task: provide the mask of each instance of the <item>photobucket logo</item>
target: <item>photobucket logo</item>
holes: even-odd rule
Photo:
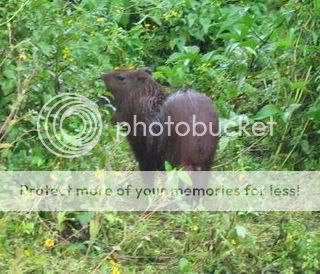
[[[180,136],[185,136],[189,135],[197,137],[198,136],[202,136],[209,134],[212,136],[220,136],[222,135],[230,137],[251,136],[264,136],[268,135],[273,136],[274,127],[275,123],[272,116],[269,119],[269,121],[255,121],[251,123],[248,120],[241,117],[235,121],[233,120],[221,121],[219,126],[213,122],[205,123],[197,119],[196,115],[192,115],[192,121],[190,122],[181,121],[176,123],[172,120],[171,116],[168,116],[166,121],[163,122],[155,121],[149,124],[137,120],[137,116],[133,115],[133,123],[123,122],[118,123],[117,135],[117,139],[119,139],[121,135],[125,137],[129,135],[136,136],[162,136],[160,135],[170,136],[173,134]]]
[[[69,93],[63,93],[52,98],[45,104],[38,115],[37,126],[38,135],[43,145],[52,153],[60,157],[69,158],[73,158],[81,156],[87,153],[98,143],[102,129],[102,120],[97,105],[85,97],[77,94]]]

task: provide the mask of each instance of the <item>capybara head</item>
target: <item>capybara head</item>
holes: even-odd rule
[[[102,78],[105,83],[106,87],[110,90],[116,102],[123,98],[127,98],[132,93],[137,92],[141,92],[144,88],[147,82],[152,80],[151,75],[151,71],[148,67],[143,69],[136,70],[128,69],[118,69],[113,71],[109,73],[105,73]]]

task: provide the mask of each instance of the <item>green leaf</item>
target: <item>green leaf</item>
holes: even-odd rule
[[[292,82],[289,84],[291,89],[296,90],[294,89],[304,90],[305,88],[308,83],[308,81],[295,81],[297,82]]]
[[[210,52],[209,52],[205,54],[201,57],[201,60],[205,61],[209,61],[215,56],[216,52],[212,51]]]
[[[186,273],[184,272],[189,272],[190,270],[190,262],[185,258],[181,258],[179,261],[179,268],[181,272]]]
[[[187,16],[188,26],[191,28],[193,26],[198,16],[195,14],[190,14]]]
[[[77,219],[78,219],[82,226],[87,225],[90,221],[94,214],[93,212],[81,212],[78,216],[77,214]]]
[[[173,165],[169,162],[167,161],[165,161],[165,169],[166,171],[170,171],[174,169]]]
[[[238,225],[235,227],[235,229],[237,236],[241,238],[245,238],[248,233],[247,229],[245,227]]]
[[[280,108],[275,105],[271,104],[265,106],[261,109],[260,109],[254,118],[255,120],[259,120],[263,119],[280,114],[281,112]]]
[[[41,155],[34,155],[32,158],[32,159],[31,163],[38,166],[39,167],[45,163],[45,159],[43,159]]]
[[[211,23],[211,20],[208,18],[200,18],[200,21],[199,19],[201,26],[203,27],[203,31],[206,35],[207,34]]]
[[[293,112],[298,109],[301,105],[302,104],[290,104],[286,109],[283,114],[283,117],[282,117],[285,123],[286,122],[290,119],[290,118]]]
[[[169,45],[170,49],[173,49],[176,45],[180,51],[182,51],[184,46],[185,46],[186,40],[184,36],[179,36],[181,37],[177,37],[171,40],[170,39]]]
[[[29,234],[30,234],[35,231],[34,230],[35,223],[31,222],[26,222],[28,223],[22,223],[22,228],[24,233]]]
[[[320,101],[318,104],[310,109],[308,115],[310,118],[311,119],[316,121],[320,121]]]
[[[160,26],[162,25],[162,24],[161,20],[160,15],[158,16],[152,16],[150,17],[154,22]]]
[[[222,136],[219,141],[219,151],[220,153],[224,151],[227,147],[229,143],[230,139],[230,138],[226,136]]]
[[[314,6],[315,14],[318,16],[320,16],[320,0],[314,0]]]
[[[246,50],[250,53],[256,57],[257,57],[257,54],[255,50],[250,47],[245,47]]]
[[[195,46],[191,46],[189,47],[185,47],[184,50],[186,53],[194,54],[198,54],[200,51],[199,47]]]
[[[181,53],[174,53],[170,56],[169,57],[167,61],[167,63],[171,63],[185,59],[185,54]]]
[[[310,154],[310,146],[308,141],[306,140],[302,140],[300,143],[302,149],[304,153],[308,154],[309,152]]]
[[[289,30],[288,33],[287,37],[286,37],[282,39],[279,38],[279,41],[275,42],[274,44],[276,48],[287,49],[291,48],[292,47],[294,43],[295,33],[295,28],[294,30],[293,28]]]

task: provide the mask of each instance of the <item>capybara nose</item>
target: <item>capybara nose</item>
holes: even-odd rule
[[[105,80],[105,78],[106,78],[108,73],[105,73],[101,74],[100,78],[103,80]]]

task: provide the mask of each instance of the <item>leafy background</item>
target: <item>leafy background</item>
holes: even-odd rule
[[[117,140],[115,128],[111,124],[111,110],[106,104],[99,104],[104,126],[100,142],[88,155],[71,160],[57,157],[43,147],[38,137],[36,129],[37,116],[42,106],[52,97],[63,92],[71,92],[83,95],[98,103],[100,95],[109,96],[100,79],[101,73],[117,67],[152,67],[157,80],[173,89],[192,87],[210,96],[218,109],[222,122],[244,119],[250,122],[267,119],[272,116],[276,123],[273,136],[260,136],[221,137],[218,154],[212,170],[320,170],[320,74],[320,4],[320,0],[214,1],[177,0],[135,1],[126,0],[108,1],[15,0],[0,2],[0,170],[136,170],[137,166],[125,140]],[[223,273],[293,273],[297,272],[314,273],[319,269],[320,247],[319,214],[315,212],[296,213],[280,212],[187,213],[181,214],[167,213],[71,212],[41,213],[0,213],[0,270],[12,273],[74,272],[113,273],[141,272],[148,273],[166,272],[183,273],[212,272]],[[70,127],[76,131],[79,126],[76,121],[70,121]]]

